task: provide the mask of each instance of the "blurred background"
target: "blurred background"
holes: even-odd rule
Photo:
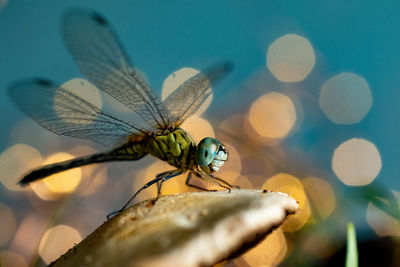
[[[163,99],[189,77],[218,61],[231,60],[235,65],[234,71],[214,89],[213,94],[197,114],[186,121],[182,127],[190,133],[197,142],[206,136],[216,137],[228,146],[229,160],[218,173],[220,177],[243,188],[262,189],[286,192],[300,201],[301,210],[256,247],[237,259],[219,264],[222,266],[342,266],[345,260],[347,222],[354,222],[357,235],[360,266],[400,266],[400,180],[398,175],[400,116],[400,36],[398,32],[400,1],[333,1],[322,3],[314,1],[152,1],[94,0],[84,3],[84,7],[97,10],[110,21],[136,66]],[[119,162],[87,166],[56,175],[25,188],[15,186],[22,173],[38,166],[100,151],[106,149],[91,142],[55,135],[45,130],[21,113],[7,96],[7,88],[13,81],[28,77],[45,77],[62,84],[68,82],[67,87],[101,107],[126,116],[126,111],[84,80],[64,46],[60,32],[60,17],[68,7],[82,6],[82,0],[60,1],[0,0],[0,114],[1,118],[0,149],[0,266],[27,266],[48,264],[85,237],[105,221],[107,214],[120,208],[139,187],[159,173],[172,168],[167,164],[149,156],[137,162]],[[184,184],[185,176],[180,176],[166,183],[162,193],[169,194],[190,191]],[[137,201],[155,196],[155,187],[140,195]]]

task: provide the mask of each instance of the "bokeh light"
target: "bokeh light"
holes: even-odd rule
[[[10,208],[4,204],[0,202],[0,216],[1,220],[0,235],[0,247],[5,245],[10,239],[14,234],[16,229],[16,220],[14,214]]]
[[[5,267],[27,267],[28,265],[24,258],[20,255],[12,251],[5,250],[7,251],[1,251],[0,254],[0,266]]]
[[[308,177],[301,180],[302,183],[306,191],[307,196],[315,210],[319,218],[326,219],[334,210],[336,206],[336,199],[334,191],[331,185],[327,182],[322,179],[314,177]]]
[[[41,165],[43,160],[41,155],[38,150],[30,146],[23,144],[16,144],[6,149],[0,156],[0,179],[3,184],[7,189],[12,190],[23,190],[23,188],[17,184],[22,175],[31,169],[37,167]]]
[[[41,216],[36,213],[31,213],[22,219],[19,225],[17,230],[14,235],[10,245],[10,249],[24,256],[28,260],[32,258],[37,255],[37,249],[40,242],[42,236],[48,223],[47,219]]]
[[[380,172],[382,165],[380,154],[375,145],[369,141],[359,138],[353,138],[339,145],[334,152],[332,163],[333,170],[338,178],[346,185],[359,186],[367,185],[373,181]]]
[[[200,72],[199,70],[192,68],[184,67],[174,72],[167,77],[163,83],[161,96],[162,100],[164,100],[175,90],[186,81],[192,77]],[[199,116],[205,112],[212,101],[213,94],[209,94],[211,95],[205,100],[201,106],[195,113],[196,116]]]
[[[281,229],[278,228],[266,237],[266,239],[261,242],[255,247],[243,255],[243,258],[249,266],[276,266],[284,259],[287,252],[287,245],[285,237]]]
[[[379,208],[371,202],[367,205],[366,215],[366,219],[370,227],[374,230],[377,235],[382,237],[387,236],[400,237],[400,221],[397,219],[391,216]],[[394,195],[399,202],[400,199],[398,192],[394,192]],[[400,206],[400,204],[397,208],[397,210]]]
[[[211,124],[205,119],[200,117],[194,116],[190,117],[184,121],[180,127],[184,129],[193,139],[196,143],[197,145],[203,138],[208,137],[215,137],[215,133],[213,128]]]
[[[296,121],[296,111],[293,103],[289,97],[283,94],[272,92],[260,97],[250,106],[249,119],[251,126],[256,130],[258,134],[266,138],[284,138],[292,129]]]
[[[75,94],[88,102],[92,104],[100,109],[102,108],[102,101],[101,96],[98,89],[92,84],[88,81],[84,79],[80,78],[77,78],[70,80],[61,85],[61,88],[66,89],[66,90]],[[77,117],[73,115],[75,114],[71,114],[71,110],[61,105],[55,105],[56,101],[54,104],[54,109],[59,117],[66,122],[71,122],[76,123],[76,121],[68,118],[70,117]],[[91,123],[95,118],[94,116],[81,113],[79,117],[82,119],[78,122],[84,124]],[[58,97],[59,96],[55,95],[55,102]]]
[[[46,231],[41,240],[39,247],[39,254],[46,264],[48,264],[55,260],[66,252],[76,244],[78,244],[82,239],[81,234],[75,229],[69,226],[65,225],[58,225]]]
[[[367,82],[363,77],[350,73],[340,73],[327,81],[322,87],[320,92],[319,105],[327,117],[333,122],[337,124],[352,124],[360,122],[365,116],[371,108],[373,100],[370,88]]]
[[[274,146],[276,147],[280,145],[283,139],[281,138],[269,138],[261,136],[259,132],[252,125],[250,116],[242,116],[241,115],[236,118],[240,119],[243,118],[242,123],[242,128],[238,128],[243,130],[244,134],[246,135],[243,137],[254,144],[257,144],[270,147]]]
[[[50,176],[44,180],[47,186],[52,192],[65,194],[66,193],[70,193],[76,188],[79,183],[81,179],[81,172],[80,168],[75,168],[70,170]],[[75,157],[69,153],[59,152],[52,155],[45,160],[44,164],[48,164],[60,162],[72,159]]]
[[[283,231],[296,231],[302,228],[309,218],[311,214],[309,203],[303,186],[299,179],[289,174],[283,173],[279,173],[267,179],[265,183],[263,184],[262,189],[265,190],[279,192],[283,192],[294,198],[299,204],[299,212],[293,215],[289,216],[282,226]]]
[[[54,193],[55,192],[51,192],[44,182],[43,180],[39,180],[29,184],[32,190],[35,194],[38,197],[42,200],[49,201],[60,199],[63,195]]]
[[[79,184],[81,180],[81,172],[80,168],[76,168],[54,174],[42,180],[32,183],[31,186],[33,190],[41,199],[46,200],[54,200],[59,198],[66,194],[73,192]],[[74,156],[68,153],[63,152],[59,152],[50,156],[44,161],[43,165],[62,162],[74,158]]]
[[[315,64],[315,56],[313,48],[309,41],[303,37],[295,34],[286,34],[273,42],[269,47],[267,52],[266,63],[268,68],[277,79],[283,82],[296,82],[304,80],[312,70]]]

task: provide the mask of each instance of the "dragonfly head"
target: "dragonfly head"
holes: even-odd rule
[[[219,141],[213,138],[207,137],[200,141],[197,147],[196,154],[196,160],[199,165],[201,169],[207,173],[211,173],[219,170],[227,159],[228,155],[223,144]]]

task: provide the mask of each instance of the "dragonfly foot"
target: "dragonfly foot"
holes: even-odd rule
[[[124,210],[124,208],[110,213],[107,215],[107,219],[109,219],[113,217],[118,214]]]
[[[154,200],[153,198],[149,203],[149,204],[154,205],[155,205],[159,198],[157,196]]]

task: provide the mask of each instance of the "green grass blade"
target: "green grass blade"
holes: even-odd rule
[[[347,228],[347,248],[346,263],[346,267],[357,267],[358,265],[358,253],[356,235],[354,224],[351,222],[349,222]]]

